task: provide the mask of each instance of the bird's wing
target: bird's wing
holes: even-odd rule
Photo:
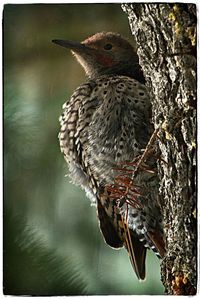
[[[85,160],[84,156],[85,152],[84,149],[87,138],[87,130],[91,117],[91,113],[86,112],[86,107],[84,107],[84,103],[89,103],[91,92],[94,86],[93,82],[91,81],[80,86],[76,89],[69,100],[63,106],[63,112],[59,119],[61,127],[59,137],[61,151],[64,155],[66,161],[67,161],[71,175],[70,175],[75,183],[82,185],[87,181],[87,171],[86,166],[84,162]]]
[[[109,218],[105,210],[105,209],[102,205],[100,201],[101,200],[98,200],[97,205],[97,209],[99,221],[100,228],[106,243],[110,246],[114,248],[118,248],[123,247],[123,242],[119,237],[119,236],[114,227],[110,217]]]

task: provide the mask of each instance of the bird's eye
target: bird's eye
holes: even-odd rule
[[[108,44],[110,43],[106,44],[105,43],[104,48],[106,50],[111,50],[112,48],[112,44]]]

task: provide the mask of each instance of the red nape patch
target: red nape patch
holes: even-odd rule
[[[99,63],[104,66],[108,66],[108,67],[113,65],[114,64],[114,60],[110,57],[102,55],[96,55],[96,58]]]

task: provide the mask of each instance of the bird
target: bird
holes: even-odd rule
[[[158,190],[158,180],[155,172],[140,170],[134,180],[134,186],[132,205],[128,205],[125,197],[124,203],[119,195],[111,196],[112,187],[116,185],[116,178],[123,177],[119,170],[120,165],[131,165],[141,155],[148,143],[154,128],[151,120],[152,108],[149,93],[145,84],[145,79],[139,61],[137,50],[128,40],[118,33],[102,31],[94,34],[81,42],[59,39],[51,40],[56,44],[70,50],[84,70],[88,80],[75,89],[71,97],[63,106],[63,112],[60,118],[60,126],[59,138],[60,148],[69,167],[69,171],[72,182],[82,187],[91,201],[96,207],[100,230],[106,243],[114,249],[125,247],[129,255],[134,270],[139,280],[144,280],[146,275],[145,262],[147,249],[152,249],[160,258],[164,257],[165,249],[162,214],[157,200]],[[123,175],[131,184],[133,180],[130,174]],[[149,168],[156,163],[149,162]]]

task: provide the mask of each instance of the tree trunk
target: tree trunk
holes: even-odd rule
[[[196,6],[192,4],[175,4],[123,4],[122,9],[128,14],[131,30],[137,43],[140,62],[146,79],[146,84],[150,91],[153,109],[153,122],[156,129],[160,126],[157,140],[161,155],[158,161],[158,170],[160,182],[159,199],[164,217],[164,226],[166,241],[166,255],[161,264],[161,277],[167,294],[180,295],[192,295],[196,293],[197,254],[196,195]]]

